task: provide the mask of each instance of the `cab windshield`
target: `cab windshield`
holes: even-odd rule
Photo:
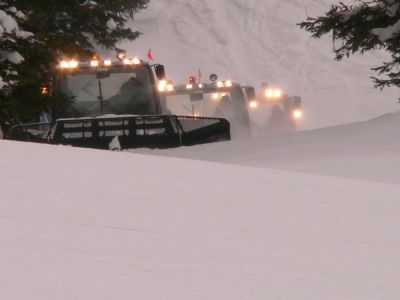
[[[245,101],[243,93],[240,88],[232,88],[232,89],[221,91],[216,90],[210,91],[195,91],[192,93],[189,91],[173,93],[165,95],[165,112],[170,114],[192,116],[217,117],[229,119],[233,119],[238,116],[243,112],[245,105]]]
[[[139,115],[152,114],[156,114],[156,98],[153,87],[151,71],[143,67],[138,67],[133,69],[118,71],[113,70],[105,72],[80,72],[62,75],[58,83],[59,92],[67,96],[72,100],[70,105],[63,110],[63,117],[94,117],[106,114],[135,114]]]

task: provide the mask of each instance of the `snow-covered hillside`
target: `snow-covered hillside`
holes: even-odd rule
[[[274,136],[266,135],[228,142],[209,144],[193,147],[187,147],[165,150],[152,150],[148,149],[130,150],[133,152],[137,152],[202,160],[267,168],[271,168],[312,173],[377,181],[400,184],[400,177],[399,173],[400,167],[400,133],[399,129],[400,119],[400,113],[395,113],[382,116],[369,121],[343,125],[333,127]]]
[[[0,186],[1,190],[0,211],[0,298],[9,300],[24,299],[163,299],[167,300],[180,299],[319,299],[399,299],[400,268],[398,235],[400,207],[400,187],[395,185],[317,176],[255,168],[126,153],[78,149],[67,147],[0,141]]]
[[[151,0],[149,9],[144,11],[136,19],[135,27],[143,32],[143,36],[131,44],[124,46],[134,53],[146,58],[148,48],[152,48],[155,60],[166,64],[169,77],[179,83],[186,80],[188,74],[196,74],[200,67],[205,77],[214,71],[222,78],[230,78],[257,86],[263,81],[280,85],[292,95],[302,95],[305,104],[306,116],[300,128],[314,128],[372,118],[384,113],[398,111],[399,107],[397,103],[398,92],[396,88],[382,92],[373,89],[369,76],[377,75],[369,70],[383,61],[385,57],[383,53],[373,53],[362,56],[357,56],[339,63],[333,60],[332,39],[315,40],[306,32],[295,25],[309,16],[316,16],[328,10],[332,1],[328,0],[186,0]]]

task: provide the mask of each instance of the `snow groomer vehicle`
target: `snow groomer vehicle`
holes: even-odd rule
[[[10,130],[9,139],[38,142],[104,149],[125,149],[142,147],[157,148],[164,148],[193,145],[230,139],[230,124],[226,119],[216,116],[202,117],[195,114],[164,114],[159,91],[174,91],[175,87],[166,80],[164,65],[157,64],[152,65],[137,58],[127,58],[125,53],[118,53],[118,60],[114,61],[108,58],[102,59],[97,55],[90,60],[82,61],[75,59],[63,59],[55,69],[52,82],[47,86],[43,88],[43,93],[53,93],[67,97],[68,101],[60,107],[43,112],[37,122],[28,124],[19,124]]]
[[[161,106],[164,113],[169,114],[195,117],[203,117],[222,118],[229,121],[231,129],[231,133],[233,137],[244,136],[250,135],[249,101],[255,99],[255,92],[253,87],[244,87],[230,80],[219,80],[216,74],[211,74],[209,83],[201,82],[197,82],[195,76],[189,76],[186,84],[177,85],[172,89],[165,88],[161,90]]]
[[[286,94],[284,90],[278,87],[262,83],[261,88],[256,95],[256,99],[250,102],[251,114],[254,119],[260,120],[264,120],[262,124],[259,124],[262,131],[269,133],[279,133],[295,131],[299,122],[303,119],[302,100],[300,96],[290,96]]]

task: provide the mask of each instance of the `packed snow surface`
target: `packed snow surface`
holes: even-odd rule
[[[395,127],[400,116],[391,115],[369,122],[283,136],[258,138],[156,152],[162,156],[182,152],[185,156],[202,159],[213,151],[215,161],[237,163],[227,164],[178,158],[151,156],[136,153],[100,151],[67,147],[0,141],[0,186],[1,190],[0,213],[0,299],[287,299],[375,299],[400,299],[400,246],[398,235],[400,224],[400,188],[397,171],[400,162],[393,154],[400,149]],[[269,169],[270,164],[274,168],[301,169],[309,163],[314,174],[320,172],[325,161],[325,172],[356,178],[370,177],[367,181]],[[380,175],[385,170],[395,178],[390,185],[388,177],[373,178],[374,169]],[[355,171],[350,172],[344,163],[351,163]],[[238,164],[257,165],[257,168]],[[300,155],[295,158],[296,148]]]
[[[225,142],[201,145],[194,147],[186,147],[164,150],[152,150],[148,149],[130,150],[133,152],[137,152],[202,160],[267,168],[275,168],[279,169],[368,180],[400,184],[400,177],[399,173],[400,167],[400,133],[399,129],[400,119],[400,112],[381,116],[377,118],[367,121],[325,128],[279,135],[263,135]]]
[[[245,84],[251,84],[258,88],[262,81],[285,89],[289,95],[299,95],[304,100],[305,119],[300,125],[302,130],[365,120],[390,112],[398,111],[398,89],[394,88],[381,91],[374,89],[370,76],[377,76],[371,69],[389,58],[386,54],[378,51],[356,56],[339,62],[334,60],[332,39],[328,37],[319,40],[310,38],[310,34],[296,25],[307,18],[319,16],[330,9],[331,3],[340,1],[322,0],[187,0],[152,0],[148,9],[143,11],[136,17],[133,27],[144,33],[140,38],[129,44],[122,45],[131,53],[146,58],[148,48],[152,48],[155,61],[165,64],[168,77],[176,83],[185,83],[188,75],[197,75],[200,68],[203,75],[203,80],[207,80],[210,73],[217,73],[221,79],[229,78]]]

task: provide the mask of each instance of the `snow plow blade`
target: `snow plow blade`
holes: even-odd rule
[[[63,119],[57,120],[55,124],[48,133],[47,141],[51,143],[81,147],[101,149],[125,149],[145,147],[150,148],[169,148],[230,140],[230,125],[227,120],[219,118],[193,117],[185,116],[162,115],[158,116],[132,116],[89,118],[69,119]],[[18,131],[22,131],[20,127]]]

